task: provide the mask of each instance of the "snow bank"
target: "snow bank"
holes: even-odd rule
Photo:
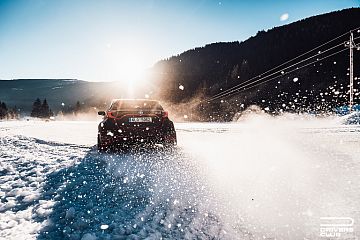
[[[360,111],[357,111],[352,113],[348,115],[347,115],[342,118],[342,123],[348,125],[360,125]]]
[[[39,231],[48,223],[47,219],[50,214],[55,203],[49,196],[51,191],[44,192],[44,187],[46,180],[46,175],[57,170],[68,166],[78,159],[82,157],[82,149],[77,147],[71,147],[65,144],[58,146],[52,143],[47,144],[43,143],[39,144],[36,139],[20,136],[12,136],[10,135],[0,136],[0,196],[1,200],[0,205],[0,239],[34,239]]]

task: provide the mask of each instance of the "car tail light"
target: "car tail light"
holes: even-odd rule
[[[111,111],[107,112],[108,119],[109,118],[116,118],[113,114],[113,112],[109,112]]]
[[[163,111],[162,113],[162,117],[165,118],[169,117],[168,116],[168,112],[167,111]]]

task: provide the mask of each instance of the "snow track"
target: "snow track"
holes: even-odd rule
[[[48,192],[44,192],[44,186],[46,181],[47,175],[61,168],[66,168],[82,158],[87,150],[82,147],[53,143],[22,136],[5,136],[0,139],[0,179],[1,197],[0,214],[1,218],[0,227],[0,237],[7,239],[31,239],[41,228],[47,222],[45,220],[51,212],[51,208],[55,203],[52,198],[47,197]]]
[[[329,121],[286,121],[279,119],[257,118],[240,124],[177,124],[179,147],[171,151],[166,151],[160,147],[148,149],[135,149],[120,153],[97,153],[95,146],[96,122],[0,122],[0,239],[156,239],[320,239],[320,217],[350,217],[355,220],[354,233],[347,236],[349,240],[360,235],[359,227],[360,173],[360,128],[356,126],[329,125]]]
[[[180,150],[165,153],[159,148],[133,151],[125,153],[99,154],[95,148],[50,142],[22,136],[6,136],[1,139],[0,155],[1,159],[1,196],[2,202],[0,206],[1,226],[1,239],[82,239],[94,239],[98,237],[105,239],[141,239],[146,237],[150,239],[169,238],[197,238],[220,237],[224,234],[221,230],[222,226],[216,217],[207,212],[207,195],[195,169]]]

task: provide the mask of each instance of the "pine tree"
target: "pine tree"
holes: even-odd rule
[[[41,110],[42,104],[41,106],[41,101],[38,97],[33,104],[33,108],[31,113],[31,117],[41,117]]]
[[[4,102],[0,102],[0,119],[2,119],[6,116],[7,112],[7,107],[5,103]]]
[[[7,110],[7,107],[4,101],[3,103],[2,101],[1,105],[3,109]]]
[[[43,118],[49,118],[50,116],[50,110],[46,99],[44,99],[42,105],[41,104],[40,117]]]
[[[10,119],[18,119],[19,117],[19,113],[16,106],[13,108],[8,108],[5,103],[0,101],[0,119],[5,119],[3,118]]]
[[[14,119],[19,119],[19,114],[20,116],[18,109],[16,105],[13,107],[13,108],[8,111],[7,118]]]

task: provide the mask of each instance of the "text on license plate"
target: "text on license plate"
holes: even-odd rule
[[[132,118],[129,118],[129,122],[139,123],[142,122],[152,122],[152,118],[150,117],[136,117]]]

